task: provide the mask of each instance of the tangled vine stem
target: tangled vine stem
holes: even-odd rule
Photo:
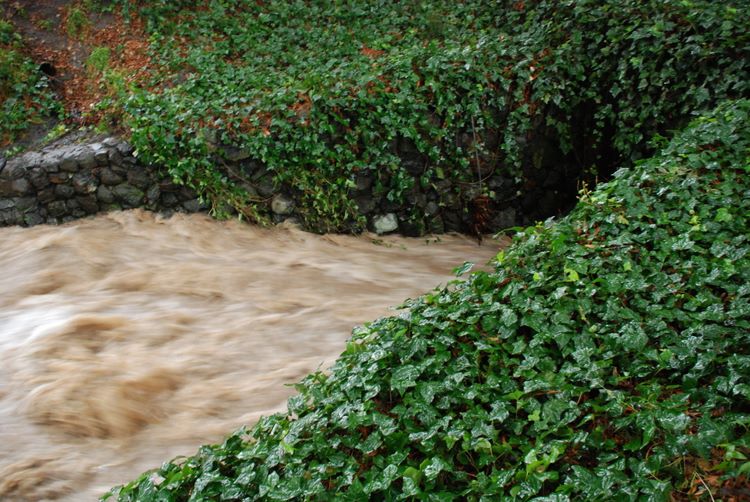
[[[482,192],[482,178],[481,173],[480,162],[477,147],[477,143],[478,144],[475,126],[474,116],[472,115],[471,119],[473,139],[474,143],[473,142],[478,181],[479,191]]]

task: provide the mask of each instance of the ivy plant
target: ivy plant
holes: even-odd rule
[[[577,0],[381,2],[212,0],[203,2],[138,2],[119,0],[115,3],[129,15],[142,15],[149,27],[153,59],[161,68],[121,102],[134,144],[144,160],[163,166],[176,180],[198,189],[218,209],[230,206],[245,214],[263,214],[269,204],[258,193],[257,166],[271,173],[274,185],[294,191],[306,227],[321,231],[356,230],[362,226],[358,208],[350,194],[359,174],[374,178],[377,195],[402,204],[414,190],[434,188],[447,179],[455,186],[472,186],[483,172],[502,173],[522,190],[531,169],[565,169],[589,179],[606,178],[616,166],[627,165],[654,152],[647,140],[684,125],[694,110],[709,109],[724,98],[748,97],[750,77],[750,30],[745,1]],[[227,150],[253,161],[228,170]],[[404,161],[403,149],[414,152],[417,160]]]
[[[612,180],[582,194],[576,209],[567,217],[519,230],[509,248],[498,254],[493,272],[478,272],[404,304],[405,313],[358,327],[331,371],[314,373],[299,383],[285,413],[263,418],[252,428],[239,430],[220,445],[205,446],[193,457],[171,461],[104,496],[124,501],[189,500],[532,500],[536,501],[730,499],[746,491],[750,449],[750,288],[746,279],[750,276],[750,101],[728,102],[692,123],[656,156],[615,172]]]

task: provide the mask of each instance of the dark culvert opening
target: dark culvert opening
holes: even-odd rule
[[[48,76],[49,77],[54,77],[57,75],[57,71],[55,67],[52,63],[48,62],[44,62],[39,65],[39,71]]]

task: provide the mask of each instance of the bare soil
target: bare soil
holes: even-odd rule
[[[105,12],[77,0],[17,0],[0,7],[4,18],[10,20],[24,39],[29,56],[49,75],[52,86],[66,110],[65,122],[72,125],[90,125],[99,123],[105,114],[102,110],[94,110],[93,105],[114,92],[104,75],[87,68],[86,61],[96,47],[108,47],[110,51],[109,69],[117,72],[127,82],[132,82],[145,76],[151,64],[147,51],[148,45],[141,20],[134,18],[124,19],[120,12]],[[80,29],[73,29],[70,14],[76,9],[84,14],[86,19]],[[55,123],[32,129],[28,134],[32,136],[43,136]],[[29,143],[29,138],[25,138],[22,143]]]

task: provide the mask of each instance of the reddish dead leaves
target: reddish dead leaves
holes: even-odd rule
[[[58,94],[71,122],[90,125],[99,121],[101,113],[93,109],[94,105],[113,92],[104,75],[88,70],[85,63],[92,50],[98,47],[106,47],[110,49],[109,69],[117,73],[124,83],[142,82],[153,68],[148,52],[148,44],[143,22],[135,16],[125,21],[119,12],[100,23],[97,29],[93,23],[85,24],[75,36],[70,36],[66,28],[72,3],[66,6],[63,2],[54,18],[44,18],[54,23],[48,36],[29,37],[27,44],[30,55],[35,61],[49,63],[56,69],[56,75],[52,80],[52,87]],[[37,14],[35,22],[39,23],[43,20]]]

